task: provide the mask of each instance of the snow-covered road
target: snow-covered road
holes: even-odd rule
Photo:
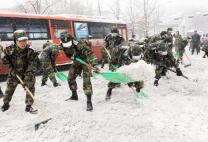
[[[94,112],[86,112],[86,98],[83,93],[82,88],[82,78],[77,79],[79,87],[78,93],[79,97],[79,102],[67,101],[63,101],[71,95],[68,87],[67,82],[58,81],[63,85],[54,89],[49,81],[48,86],[40,87],[41,81],[41,76],[37,77],[36,88],[36,101],[35,105],[41,112],[36,115],[29,114],[24,111],[25,107],[24,101],[25,97],[25,93],[21,86],[18,86],[11,103],[11,108],[5,113],[0,112],[0,142],[6,142],[10,141],[19,142],[39,142],[43,141],[54,142],[140,142],[208,142],[208,59],[202,58],[202,52],[201,55],[190,56],[193,65],[187,68],[181,67],[181,71],[191,79],[187,80],[170,72],[167,77],[162,78],[158,87],[153,86],[154,78],[147,79],[143,91],[149,95],[149,99],[141,99],[138,104],[134,99],[134,96],[131,90],[126,86],[122,86],[114,90],[111,102],[105,102],[104,98],[107,89],[105,80],[101,79],[92,79],[94,91],[93,100]],[[45,124],[40,126],[39,130],[34,131],[34,124],[48,118],[52,118],[52,120]],[[3,90],[5,90],[6,82],[0,84]],[[133,75],[137,71],[132,71]],[[0,105],[3,104],[1,99]]]

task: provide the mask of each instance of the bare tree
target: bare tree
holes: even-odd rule
[[[118,21],[120,18],[121,11],[120,10],[120,0],[115,0],[113,4],[114,5],[108,5],[109,9]]]
[[[130,0],[128,4],[127,15],[128,13],[127,17],[128,16],[130,22],[129,26],[129,30],[130,30],[132,35],[135,35],[136,30],[135,32],[135,30],[136,26],[135,28],[136,24],[137,20],[136,22],[137,18],[137,13],[135,5],[135,0]]]
[[[46,14],[52,6],[56,4],[57,2],[49,0],[29,0],[23,3],[18,6],[21,11],[21,12],[28,13],[42,14]]]
[[[152,17],[156,9],[156,4],[157,0],[143,0],[143,5],[144,19],[145,36],[148,36],[149,33],[150,23],[152,19]]]

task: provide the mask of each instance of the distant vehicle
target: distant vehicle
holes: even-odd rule
[[[0,35],[1,43],[4,47],[10,45],[13,39],[13,33],[15,30],[22,29],[28,32],[29,39],[33,48],[37,50],[41,48],[43,44],[48,40],[50,40],[54,43],[59,44],[60,40],[60,33],[64,31],[68,31],[73,36],[79,38],[85,39],[91,42],[93,52],[100,60],[102,57],[100,50],[103,46],[103,40],[106,35],[110,32],[112,26],[117,26],[119,30],[120,34],[122,34],[125,39],[128,39],[127,32],[127,28],[125,23],[121,21],[115,20],[109,20],[104,18],[98,17],[93,18],[84,16],[80,16],[58,15],[46,15],[24,14],[4,13],[0,13]],[[58,57],[56,61],[56,65],[62,65],[69,64],[71,61],[67,58],[63,52],[61,52]],[[0,74],[7,74],[8,71],[5,65],[0,64]]]

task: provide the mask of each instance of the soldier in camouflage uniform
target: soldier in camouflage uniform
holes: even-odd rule
[[[206,55],[208,59],[208,40],[205,40],[202,45],[202,51],[206,52],[205,53],[203,57],[204,58],[206,58]]]
[[[112,55],[111,64],[117,67],[118,68],[124,65],[129,65],[131,62],[132,61],[129,53],[130,48],[127,46],[118,46],[114,48],[113,47],[111,54],[112,52]],[[116,86],[118,83],[109,82],[108,85],[108,89],[106,95],[105,100],[108,101],[110,100],[112,95],[112,91]],[[143,87],[143,81],[141,80],[142,81],[137,81],[129,83],[128,84],[129,87],[135,87],[137,92],[140,92],[140,89],[144,88]],[[111,68],[111,71],[115,71],[117,69]]]
[[[96,56],[93,53],[87,42],[81,39],[76,39],[72,37],[69,33],[65,32],[61,33],[61,46],[67,57],[71,59],[74,59],[73,63],[70,67],[69,71],[68,80],[69,87],[72,92],[72,96],[69,98],[72,100],[78,100],[77,89],[77,85],[76,80],[77,76],[83,72],[83,88],[84,92],[87,97],[87,111],[92,111],[93,109],[91,98],[93,93],[91,81],[91,76],[92,76],[91,72],[91,68],[90,68],[86,65],[84,65],[75,60],[77,59],[75,58],[79,58],[83,60],[94,67],[95,71],[99,71],[99,69],[95,67],[98,63]]]
[[[129,50],[130,58],[133,59],[131,60],[135,62],[142,58],[143,52],[143,42],[138,42],[140,41],[135,40],[135,35],[132,35],[132,38],[130,39],[128,44],[130,48]]]
[[[156,65],[155,74],[156,74],[154,84],[156,86],[158,86],[158,82],[161,77],[166,75],[167,69],[168,68],[174,67],[176,70],[178,76],[182,76],[182,73],[179,67],[177,62],[174,57],[171,50],[169,50],[169,37],[166,31],[162,31],[164,32],[161,32],[160,36],[154,37],[154,38],[149,40],[148,46],[145,51],[144,60],[148,62],[146,63],[151,63]]]
[[[3,112],[9,109],[10,105],[9,104],[12,98],[14,92],[17,86],[20,82],[17,78],[16,75],[17,75],[23,80],[25,87],[26,85],[33,94],[34,96],[35,90],[35,73],[36,69],[34,63],[35,65],[35,59],[37,55],[31,47],[27,44],[28,38],[26,32],[22,30],[18,30],[14,32],[14,45],[5,48],[4,51],[3,63],[8,65],[9,71],[7,82],[7,87],[5,93],[5,95],[3,101],[4,103],[1,109]],[[32,106],[34,101],[30,96],[28,92],[27,91],[25,100],[26,106],[25,111],[28,112],[33,113],[37,113],[37,109],[34,109]]]
[[[184,38],[183,39],[179,32],[178,30],[174,36],[175,40],[174,47],[175,45],[175,51],[178,57],[177,62],[182,62],[183,64],[183,55],[185,51],[185,48],[188,43],[188,40]]]
[[[42,62],[43,72],[42,82],[41,86],[47,85],[46,84],[46,83],[48,79],[49,78],[52,82],[54,87],[60,86],[59,82],[58,84],[55,76],[56,66],[55,61],[58,55],[59,51],[59,47],[56,45],[52,43],[48,42],[43,45],[43,50],[41,54],[40,55],[40,61]]]
[[[0,64],[2,64],[2,58],[1,58],[3,55],[3,47],[4,46],[0,45]],[[1,89],[1,86],[0,89],[0,98],[3,97],[4,94],[3,93]],[[0,40],[1,42],[1,38]]]
[[[104,40],[104,47],[105,47],[107,51],[106,52],[107,57],[108,55],[108,59],[110,59],[111,61],[112,55],[112,50],[116,47],[121,46],[124,42],[124,38],[120,35],[117,27],[112,27],[111,32],[111,33],[106,36]],[[109,66],[109,68],[112,68],[111,63],[110,61]]]

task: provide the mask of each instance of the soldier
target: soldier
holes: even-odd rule
[[[43,74],[41,86],[47,85],[46,84],[46,83],[48,79],[49,78],[52,82],[54,87],[60,86],[59,82],[58,84],[55,76],[56,66],[55,61],[58,55],[59,51],[59,47],[56,45],[52,43],[50,43],[49,41],[43,45],[43,50],[41,54],[40,55],[40,59],[42,63],[43,70]]]
[[[112,27],[111,32],[111,33],[106,36],[104,40],[104,46],[106,49],[106,53],[108,54],[106,54],[111,61],[112,53],[113,48],[114,48],[118,46],[121,46],[124,42],[124,38],[120,35],[117,27]],[[111,68],[111,63],[109,63],[109,68]]]
[[[169,49],[168,47],[169,52],[168,50],[169,53],[171,51],[172,53],[173,43],[173,34],[172,36],[173,29],[172,28],[168,28],[167,31],[166,41],[168,45]]]
[[[0,64],[2,64],[2,60],[3,52],[3,47],[4,46],[0,45]],[[0,89],[0,98],[2,98],[4,94],[3,93],[1,89],[1,86]],[[0,40],[1,42],[1,38]]]
[[[76,58],[79,58],[92,65],[92,67],[94,67],[95,72],[99,72],[99,70],[96,66],[98,63],[96,56],[93,53],[87,42],[81,39],[76,39],[72,37],[69,33],[65,32],[64,32],[62,33],[61,34],[61,46],[67,57],[71,59],[75,59],[69,69],[68,81],[69,87],[72,92],[72,96],[69,98],[72,100],[78,100],[77,89],[77,85],[76,80],[77,76],[83,72],[83,88],[84,92],[87,97],[87,111],[92,111],[93,109],[91,98],[93,93],[91,81],[91,76],[92,76],[91,72],[91,68],[76,61]]]
[[[169,37],[166,31],[164,31],[160,33],[160,37],[155,38],[153,38],[158,40],[151,40],[150,38],[150,41],[155,41],[153,42],[149,42],[148,49],[147,47],[145,53],[144,58],[145,56],[144,60],[148,62],[146,63],[151,63],[156,65],[155,74],[156,74],[154,84],[156,86],[158,86],[158,82],[161,77],[161,76],[165,76],[167,71],[167,68],[174,67],[176,70],[178,76],[182,76],[182,73],[179,67],[178,68],[178,64],[173,56],[172,52],[170,52],[169,47]]]
[[[129,65],[131,63],[131,59],[130,59],[131,57],[129,55],[129,47],[127,46],[118,46],[112,49],[112,57],[111,61],[112,65],[117,66],[117,68],[118,68],[124,65]],[[108,101],[111,99],[112,94],[112,90],[115,88],[118,83],[109,82],[108,85],[108,90],[106,94],[105,100]],[[131,87],[135,87],[137,92],[140,92],[140,89],[144,88],[143,87],[143,81],[136,81],[134,82],[128,83],[128,86]],[[115,71],[115,69],[112,69],[110,70]]]
[[[181,45],[182,47],[182,37],[179,32],[178,30],[175,35],[174,33],[175,43],[174,41],[175,51],[177,56],[177,60],[178,62],[181,61],[182,63],[182,58],[184,50],[185,49],[182,49]]]
[[[208,59],[208,40],[207,39],[203,42],[202,47],[202,51],[206,52],[205,53],[203,57],[204,58],[206,58],[206,55]]]
[[[4,51],[5,56],[3,58],[3,62],[4,64],[8,64],[9,72],[7,82],[7,86],[3,100],[4,103],[1,109],[3,112],[8,110],[10,106],[9,104],[12,98],[14,92],[17,86],[20,82],[16,76],[18,75],[23,81],[25,86],[27,86],[34,96],[35,90],[35,63],[35,59],[37,55],[31,47],[27,44],[28,40],[27,33],[23,30],[18,30],[14,32],[14,45],[5,48]],[[37,113],[38,110],[33,108],[32,106],[34,101],[30,96],[28,92],[27,91],[25,100],[26,106],[25,111],[28,112],[33,113]]]
[[[135,61],[135,62],[142,58],[143,50],[143,44],[145,43],[141,42],[140,42],[136,40],[135,39],[135,35],[132,35],[132,38],[130,39],[128,44],[130,48],[129,50],[130,58],[133,60],[131,61]]]
[[[192,47],[191,45],[192,51],[191,49],[192,56],[194,53],[196,49],[197,56],[199,54],[200,50],[200,45],[199,47],[200,43],[200,39],[201,37],[197,32],[197,30],[195,30],[193,35],[191,37]]]

